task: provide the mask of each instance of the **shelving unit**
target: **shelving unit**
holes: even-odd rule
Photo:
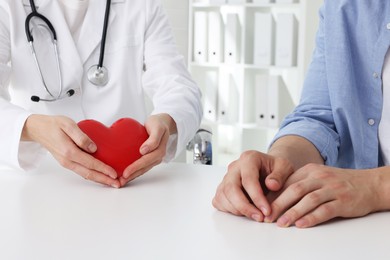
[[[205,110],[203,123],[209,125],[213,131],[213,155],[215,164],[224,165],[240,156],[242,150],[255,149],[265,152],[278,127],[278,124],[264,125],[259,124],[256,118],[256,108],[258,101],[255,97],[259,87],[257,76],[262,75],[268,77],[279,77],[286,87],[286,91],[280,95],[291,97],[291,105],[281,104],[284,109],[292,109],[294,105],[298,103],[306,70],[310,60],[314,45],[314,39],[318,21],[317,12],[323,0],[300,0],[296,3],[275,3],[255,4],[249,0],[245,3],[239,4],[212,4],[201,1],[190,0],[189,17],[189,68],[195,80],[202,89]],[[290,66],[276,66],[274,61],[268,65],[254,65],[255,17],[257,13],[272,14],[275,20],[283,14],[293,14],[297,21],[297,31],[296,62]],[[203,40],[199,42],[199,32],[203,31],[196,26],[204,26],[204,21],[194,21],[194,17],[200,12],[204,14],[217,13],[221,15],[223,32],[232,14],[239,19],[239,39],[237,43],[239,49],[237,62],[229,62],[229,52],[222,55],[221,62],[217,61],[211,62],[212,58],[197,57],[197,55],[213,55],[195,50],[200,45],[204,44]],[[204,32],[209,44],[216,44],[210,42],[211,37],[216,37],[215,41],[223,41],[226,53],[227,44],[224,36],[217,33],[211,33],[209,38],[207,32]],[[208,110],[209,98],[216,100],[215,111]],[[272,102],[278,102],[279,100],[268,100]]]

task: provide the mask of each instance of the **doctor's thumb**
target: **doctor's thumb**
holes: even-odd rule
[[[95,153],[97,150],[97,146],[85,133],[80,130],[81,131],[75,131],[76,133],[70,135],[73,140],[80,148],[89,153]]]
[[[97,147],[96,144],[91,141],[88,146],[88,151],[91,153],[95,153],[97,151]]]

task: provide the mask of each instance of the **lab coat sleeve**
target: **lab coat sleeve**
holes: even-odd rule
[[[9,84],[12,71],[10,63],[10,57],[11,53],[10,46],[10,36],[9,29],[8,14],[0,6],[0,165],[13,168],[28,170],[36,167],[41,157],[46,153],[41,146],[35,143],[29,142],[21,142],[20,138],[26,119],[30,116],[30,112],[12,104],[10,101]]]
[[[163,161],[169,161],[179,154],[190,140],[192,139],[200,125],[202,115],[201,102],[201,94],[199,89],[192,79],[185,65],[183,56],[179,54],[175,43],[170,25],[159,0],[146,0],[146,24],[145,41],[144,60],[146,68],[143,78],[143,84],[146,94],[151,98],[154,108],[152,114],[166,113],[170,115],[176,123],[178,132],[177,135],[171,135],[168,145],[167,154]]]
[[[334,165],[338,157],[338,151],[340,144],[340,138],[335,126],[330,98],[328,88],[328,83],[326,67],[326,32],[324,22],[325,19],[326,1],[320,10],[320,23],[316,38],[316,47],[314,52],[312,61],[308,70],[302,92],[300,103],[296,108],[282,123],[280,131],[276,135],[275,140],[287,135],[297,135],[305,138],[311,142],[317,148],[327,165]]]

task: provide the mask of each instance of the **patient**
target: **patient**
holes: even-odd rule
[[[320,10],[320,23],[316,39],[316,48],[313,54],[313,59],[306,76],[300,103],[290,115],[285,118],[267,154],[254,151],[245,151],[239,159],[230,164],[226,175],[217,190],[213,203],[217,209],[261,222],[276,222],[278,226],[285,227],[293,225],[300,228],[312,227],[336,217],[348,218],[364,216],[373,212],[390,210],[390,107],[390,1],[378,1],[364,0],[358,1],[340,0],[338,1],[325,1]]]

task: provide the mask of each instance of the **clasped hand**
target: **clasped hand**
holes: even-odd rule
[[[274,157],[254,151],[249,151],[242,154],[239,160],[235,161],[229,165],[228,171],[219,187],[213,200],[213,206],[219,210],[241,216],[245,216],[259,222],[276,222],[281,227],[295,226],[301,228],[311,227],[337,217],[349,218],[363,216],[372,212],[381,210],[380,203],[380,197],[377,191],[378,179],[374,173],[369,170],[355,170],[334,168],[317,164],[309,164],[294,172],[292,165],[288,160]]]

